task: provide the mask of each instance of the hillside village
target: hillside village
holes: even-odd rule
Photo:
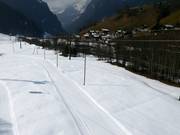
[[[166,25],[162,25],[159,30],[154,30],[150,29],[145,25],[144,25],[141,27],[134,28],[133,30],[127,30],[119,29],[115,31],[112,31],[106,28],[102,28],[101,30],[90,30],[86,33],[82,33],[81,35],[75,35],[75,38],[79,38],[84,39],[98,41],[107,41],[117,39],[130,39],[135,38],[139,36],[143,36],[150,35],[148,36],[152,35],[157,36],[158,33],[169,31],[177,31],[177,33],[180,29],[180,27],[177,27],[173,25],[167,24]]]

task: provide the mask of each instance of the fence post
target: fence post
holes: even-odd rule
[[[57,50],[56,55],[56,65],[58,69],[59,65],[59,61],[58,58],[59,60],[58,52]]]
[[[69,60],[71,60],[71,40],[69,43]]]
[[[84,80],[83,84],[85,87],[86,83],[86,66],[87,62],[86,53],[84,53]]]
[[[46,60],[46,51],[44,47],[44,60]]]
[[[20,49],[22,49],[22,45],[21,40],[20,38]]]
[[[15,52],[14,41],[12,41],[12,45],[13,55]]]
[[[35,46],[34,45],[33,54],[34,55],[36,50]]]
[[[37,47],[36,49],[36,53],[38,56],[38,51],[39,47]]]

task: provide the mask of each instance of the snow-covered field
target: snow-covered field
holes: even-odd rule
[[[83,86],[83,58],[73,58],[71,61],[64,57],[59,57],[59,68],[56,67],[56,54],[52,51],[46,51],[46,60],[44,60],[44,51],[33,45],[29,45],[26,43],[22,43],[22,49],[19,48],[19,43],[14,41],[14,37],[10,41],[10,37],[0,34],[0,135],[180,135],[180,101],[177,99],[180,95],[180,89],[166,85],[158,81],[152,80],[132,73],[122,68],[111,65],[97,60],[90,55],[87,59],[87,73],[86,86]]]

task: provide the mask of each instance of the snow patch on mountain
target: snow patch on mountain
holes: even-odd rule
[[[78,13],[83,13],[90,2],[92,0],[76,0],[73,5],[74,9],[76,9],[76,10],[80,12]]]
[[[83,13],[82,12],[84,11],[91,0],[42,0],[47,3],[53,13],[57,14],[55,15],[62,14],[64,12],[65,12],[66,9],[71,6],[72,7],[79,12]]]
[[[71,4],[72,4],[72,0],[44,0],[42,1],[46,2],[53,13],[58,14],[63,12],[65,8]]]

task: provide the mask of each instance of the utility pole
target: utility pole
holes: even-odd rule
[[[58,52],[57,50],[56,55],[56,65],[58,69],[59,65],[59,61],[58,58],[59,60]]]
[[[86,72],[87,62],[87,58],[85,53],[84,56],[84,80],[83,84],[85,87],[86,83]]]
[[[71,39],[69,42],[69,60],[71,60]]]
[[[86,83],[86,72],[87,68],[86,70],[87,66],[87,62],[86,51],[84,49],[84,79],[83,84],[85,87]]]
[[[44,60],[46,60],[46,52],[45,45],[45,41],[43,37],[43,43],[44,55]]]
[[[20,49],[22,49],[22,45],[21,40],[20,38]]]

